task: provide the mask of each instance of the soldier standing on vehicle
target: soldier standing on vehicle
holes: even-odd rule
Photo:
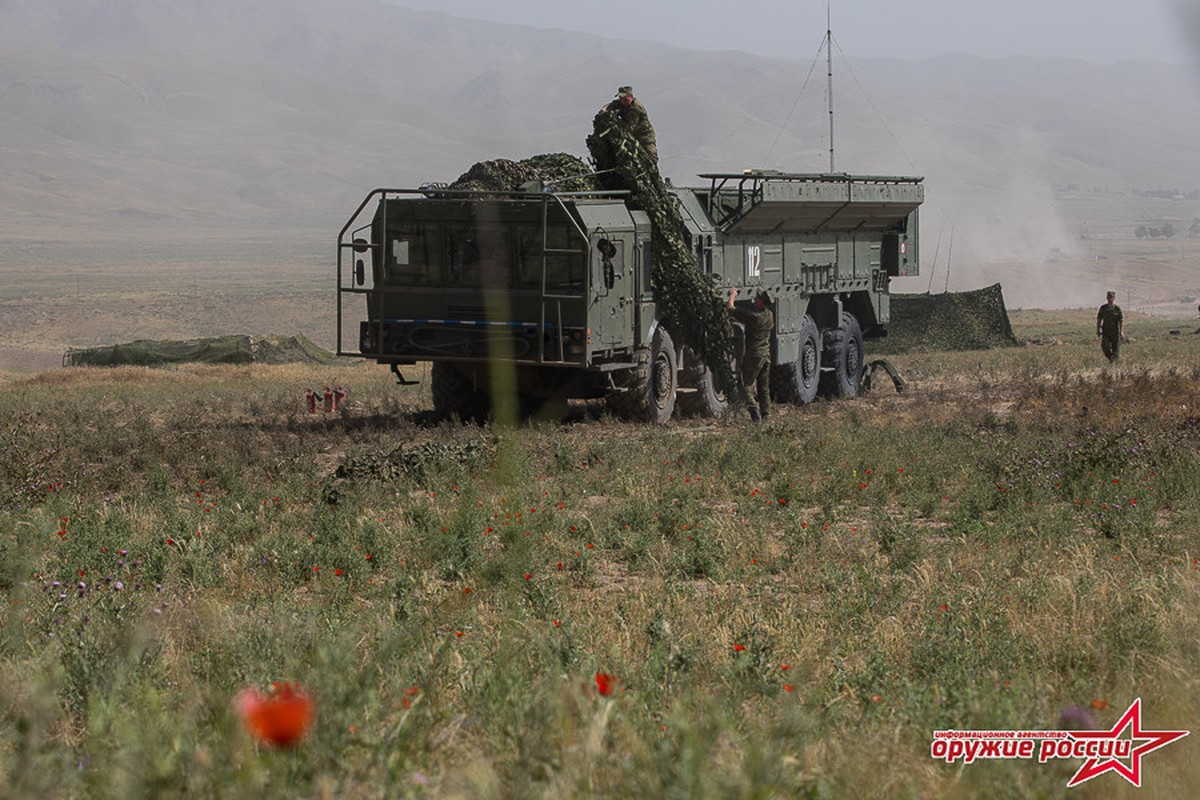
[[[751,418],[755,422],[765,421],[769,415],[770,405],[770,373],[771,355],[770,344],[774,326],[774,315],[767,306],[770,296],[765,290],[760,290],[755,296],[752,309],[735,307],[738,289],[734,287],[729,291],[727,307],[734,318],[745,327],[745,352],[742,359],[740,372],[741,392]]]
[[[616,98],[602,107],[602,109],[613,113],[621,126],[640,142],[657,165],[658,158],[655,133],[643,104],[635,97],[631,86],[623,86],[618,89]]]
[[[1120,343],[1125,340],[1123,329],[1123,316],[1120,307],[1115,304],[1115,292],[1109,291],[1106,296],[1107,302],[1099,308],[1097,319],[1096,334],[1100,338],[1102,351],[1106,358],[1112,363],[1116,363],[1118,359]]]

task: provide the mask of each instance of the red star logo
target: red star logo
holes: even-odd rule
[[[1189,734],[1189,731],[1148,731],[1141,728],[1140,697],[1133,702],[1110,731],[1095,731],[1073,732],[1073,738],[1088,740],[1116,740],[1126,728],[1130,728],[1129,739],[1133,745],[1128,766],[1116,758],[1107,758],[1101,764],[1099,758],[1089,758],[1080,768],[1068,783],[1068,787],[1076,786],[1110,770],[1120,775],[1136,787],[1141,787],[1141,758]]]

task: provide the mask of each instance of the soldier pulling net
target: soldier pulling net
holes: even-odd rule
[[[612,113],[602,109],[593,119],[593,133],[586,139],[599,182],[606,189],[628,190],[631,194],[630,206],[646,211],[652,223],[652,256],[651,281],[655,300],[663,318],[669,321],[671,328],[712,371],[718,389],[731,399],[738,396],[736,379],[730,362],[733,351],[733,330],[722,300],[714,292],[705,275],[696,269],[685,226],[675,199],[666,189],[654,159],[631,132],[619,124]]]

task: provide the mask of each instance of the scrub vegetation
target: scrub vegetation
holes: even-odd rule
[[[1190,738],[1144,758],[1140,791],[1112,772],[1068,791],[1079,760],[946,763],[929,755],[935,729],[1052,730],[1082,717],[1108,728],[1140,696],[1144,727],[1186,730],[1200,713],[1195,665],[1200,657],[1200,336],[1169,334],[1168,323],[1131,319],[1121,365],[1105,366],[1086,316],[1015,312],[1016,334],[1041,344],[983,352],[903,353],[891,357],[910,385],[903,395],[886,386],[855,400],[777,408],[769,425],[683,420],[659,428],[616,422],[591,405],[572,405],[568,420],[497,429],[432,420],[427,387],[396,387],[383,368],[357,364],[55,370],[0,382],[0,795],[15,797],[876,797],[1181,797],[1200,780]],[[236,706],[276,683],[303,688],[316,716],[303,739],[288,748],[260,742],[243,725]],[[349,400],[341,411],[307,413],[305,389],[343,384]]]

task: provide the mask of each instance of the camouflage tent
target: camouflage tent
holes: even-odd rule
[[[257,337],[245,335],[230,335],[219,337],[179,341],[138,340],[126,343],[91,348],[69,349],[63,355],[63,366],[162,366],[186,363],[228,364],[305,362],[312,363],[327,363],[334,360],[334,356],[301,335],[290,337]]]
[[[891,320],[885,346],[888,351],[919,350],[976,350],[1016,346],[1021,344],[1014,334],[1005,307],[1001,286],[998,282],[991,286],[966,292],[935,294],[896,294],[891,296]]]

